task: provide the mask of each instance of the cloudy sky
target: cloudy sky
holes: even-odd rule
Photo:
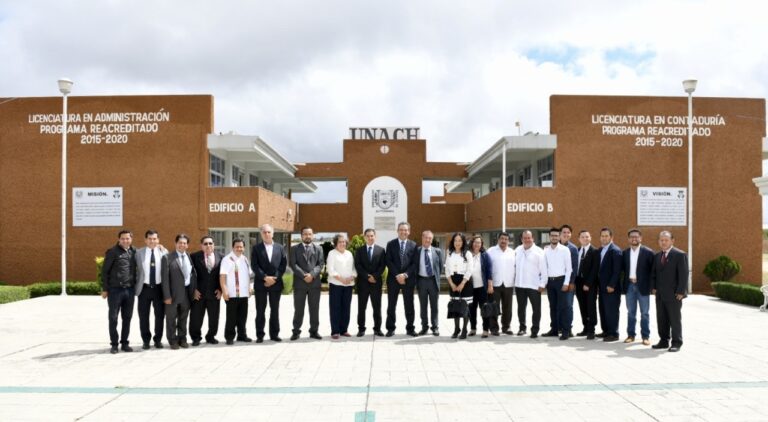
[[[643,1],[625,5],[614,1],[384,1],[118,1],[20,1],[0,0],[0,96],[57,96],[56,80],[63,75],[75,80],[74,95],[155,94],[212,94],[215,98],[215,130],[261,136],[292,162],[341,160],[341,141],[350,126],[419,126],[428,143],[429,160],[471,161],[501,136],[518,133],[514,123],[520,120],[523,131],[548,132],[548,97],[553,94],[684,95],[680,82],[688,77],[700,80],[695,96],[768,97],[768,15],[760,2],[724,1]]]

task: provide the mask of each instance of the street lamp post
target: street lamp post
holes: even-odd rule
[[[66,289],[66,231],[67,227],[66,222],[67,190],[67,136],[68,124],[67,96],[71,91],[73,85],[72,81],[66,78],[58,79],[58,87],[63,96],[62,134],[62,173],[61,192],[62,196],[61,207],[61,284],[62,288],[61,292],[61,296],[67,296]]]
[[[506,163],[507,139],[503,137],[502,154],[502,179],[501,183],[502,195],[502,228],[501,233],[506,231],[506,181],[507,174],[506,167]]]
[[[688,282],[688,292],[692,291],[693,252],[693,124],[692,101],[692,95],[696,88],[697,84],[697,80],[690,79],[683,81],[684,90],[688,95],[688,211],[688,262],[689,267]]]

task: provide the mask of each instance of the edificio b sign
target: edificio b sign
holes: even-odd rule
[[[411,140],[420,139],[420,127],[351,127],[349,130],[349,139],[356,140]]]

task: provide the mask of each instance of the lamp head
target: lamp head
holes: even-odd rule
[[[697,84],[697,80],[690,79],[688,80],[684,80],[683,83],[684,91],[689,94],[693,93],[696,89]]]
[[[66,78],[62,78],[58,80],[58,84],[59,90],[63,95],[67,95],[71,92],[73,84],[73,83],[70,79]]]

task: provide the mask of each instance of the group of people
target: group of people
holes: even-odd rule
[[[644,345],[650,345],[649,297],[655,293],[659,342],[652,348],[678,351],[682,345],[681,306],[687,291],[688,267],[686,254],[673,246],[675,237],[667,230],[659,234],[659,253],[642,244],[641,230],[633,229],[628,232],[629,247],[622,252],[613,242],[613,232],[608,228],[600,229],[600,249],[592,246],[589,230],[579,232],[579,248],[571,242],[572,228],[567,225],[549,230],[550,245],[537,247],[530,229],[521,233],[522,244],[513,250],[509,233],[499,233],[496,245],[485,250],[482,237],[453,233],[445,251],[433,246],[433,232],[423,231],[420,245],[410,239],[410,224],[401,221],[397,228],[397,238],[388,242],[384,248],[376,244],[376,230],[364,230],[365,244],[353,253],[347,250],[348,239],[341,233],[333,237],[333,248],[325,258],[322,248],[313,243],[313,228],[301,228],[301,244],[288,249],[273,240],[274,230],[268,223],[260,228],[263,241],[253,246],[248,260],[243,239],[233,239],[231,253],[224,255],[216,251],[212,236],[202,236],[200,251],[189,254],[189,236],[177,234],[173,252],[161,247],[157,231],[149,230],[145,233],[145,247],[135,250],[131,232],[120,231],[117,244],[106,252],[102,272],[102,296],[108,300],[111,353],[132,351],[128,340],[135,296],[137,299],[143,349],[163,348],[163,331],[172,349],[188,348],[187,333],[195,347],[201,344],[204,315],[208,316],[207,344],[217,344],[221,298],[226,303],[225,343],[253,341],[247,334],[248,297],[256,297],[256,343],[262,343],[267,333],[271,341],[280,342],[279,306],[283,288],[283,277],[289,265],[293,273],[294,313],[291,340],[300,339],[306,306],[309,312],[309,338],[321,340],[318,330],[322,271],[325,266],[329,287],[331,338],[348,337],[353,291],[357,286],[358,314],[358,338],[366,334],[366,312],[369,301],[373,308],[373,335],[390,337],[395,334],[397,301],[402,292],[408,336],[428,335],[439,336],[438,300],[443,273],[450,291],[449,316],[454,319],[453,339],[477,335],[478,312],[481,308],[482,337],[511,334],[513,295],[518,303],[519,336],[527,334],[527,305],[532,307],[530,338],[539,337],[541,314],[541,294],[546,292],[550,310],[550,329],[541,336],[558,336],[561,341],[572,337],[573,297],[577,298],[584,330],[575,335],[607,341],[619,341],[619,312],[622,291],[626,296],[628,319],[626,343],[635,342],[638,304],[640,309],[640,334]],[[382,332],[382,286],[387,285],[386,333]],[[421,330],[416,332],[414,299],[417,293],[420,304]],[[154,311],[154,333],[150,327],[150,310]],[[118,314],[122,320],[121,333],[117,332]],[[599,318],[602,333],[594,333]],[[270,310],[267,328],[267,305]]]

